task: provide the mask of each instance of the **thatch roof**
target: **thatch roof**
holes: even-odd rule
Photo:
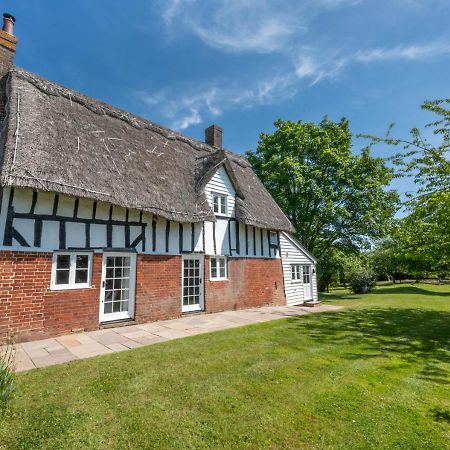
[[[125,207],[148,211],[171,220],[182,222],[195,222],[215,219],[206,199],[203,188],[218,166],[223,164],[237,192],[236,218],[243,223],[276,230],[292,231],[292,226],[255,174],[245,158],[227,151],[219,150],[121,110],[68,89],[25,71],[15,68],[8,74],[7,93],[8,101],[0,143],[1,155],[1,185],[26,187],[104,201]]]

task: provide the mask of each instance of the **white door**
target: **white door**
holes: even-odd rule
[[[302,265],[303,282],[304,296],[304,300],[311,300],[312,298],[312,294],[311,273],[311,266],[307,265]]]
[[[182,269],[182,312],[189,312],[202,310],[204,309],[203,276],[204,272],[203,267],[203,256],[193,255],[183,256]]]
[[[112,253],[108,252],[103,254],[102,276],[102,283],[100,303],[100,322],[103,322],[126,319],[130,319],[134,317],[135,286],[136,272],[136,254],[122,253]]]

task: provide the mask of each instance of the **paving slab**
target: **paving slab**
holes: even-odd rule
[[[41,368],[64,363],[77,359],[79,359],[74,354],[67,350],[65,352],[61,352],[57,354],[50,354],[46,356],[40,357],[36,357],[32,359],[33,362],[37,368]]]
[[[15,350],[15,371],[18,372],[27,371],[36,368],[35,364],[33,362],[26,352],[20,347],[18,346]]]
[[[135,325],[114,327],[87,332],[75,333],[58,337],[23,343],[16,346],[15,359],[15,370],[19,372],[59,364],[78,359],[88,358],[131,349],[166,341],[205,333],[275,320],[283,318],[327,311],[336,311],[343,307],[323,304],[317,307],[311,308],[299,306],[273,306],[190,316],[185,316],[181,318]]]

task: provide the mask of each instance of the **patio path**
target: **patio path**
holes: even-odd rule
[[[311,313],[341,309],[342,307],[331,305],[323,305],[313,308],[298,306],[269,306],[265,307],[198,315],[190,315],[175,319],[163,321],[104,329],[88,332],[75,333],[47,339],[16,344],[15,366],[17,372],[59,364],[78,359],[82,359],[148,345],[164,341],[176,339],[209,332],[285,318],[291,316],[298,316]]]

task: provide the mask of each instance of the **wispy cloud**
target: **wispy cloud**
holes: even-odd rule
[[[210,46],[227,51],[267,53],[282,50],[291,42],[294,37],[307,31],[309,22],[320,12],[360,3],[360,0],[306,0],[293,2],[288,0],[211,0],[207,2],[199,0],[165,0],[158,5],[161,9],[161,14],[170,32],[180,32],[180,30],[193,34]]]
[[[391,60],[421,60],[430,59],[450,53],[450,42],[439,41],[429,43],[408,45],[409,46],[399,46],[391,48],[377,48],[369,50],[359,50],[354,56],[354,60],[366,63]]]
[[[312,39],[310,28],[315,18],[328,12],[347,7],[357,7],[363,0],[211,0],[207,2],[198,0],[165,0],[159,3],[159,13],[169,32],[177,36],[181,33],[190,33],[207,45],[227,53],[254,53],[267,62],[267,54],[278,59],[276,68],[264,63],[261,70],[251,77],[234,77],[185,83],[151,94],[140,92],[137,97],[150,109],[156,108],[172,128],[184,129],[221,115],[230,110],[246,109],[284,101],[295,96],[302,90],[328,80],[335,80],[350,66],[360,64],[379,64],[385,62],[430,60],[450,54],[450,40],[445,40],[388,46],[369,46],[365,48],[363,42],[357,49],[353,40],[350,45],[338,44],[329,36]]]

